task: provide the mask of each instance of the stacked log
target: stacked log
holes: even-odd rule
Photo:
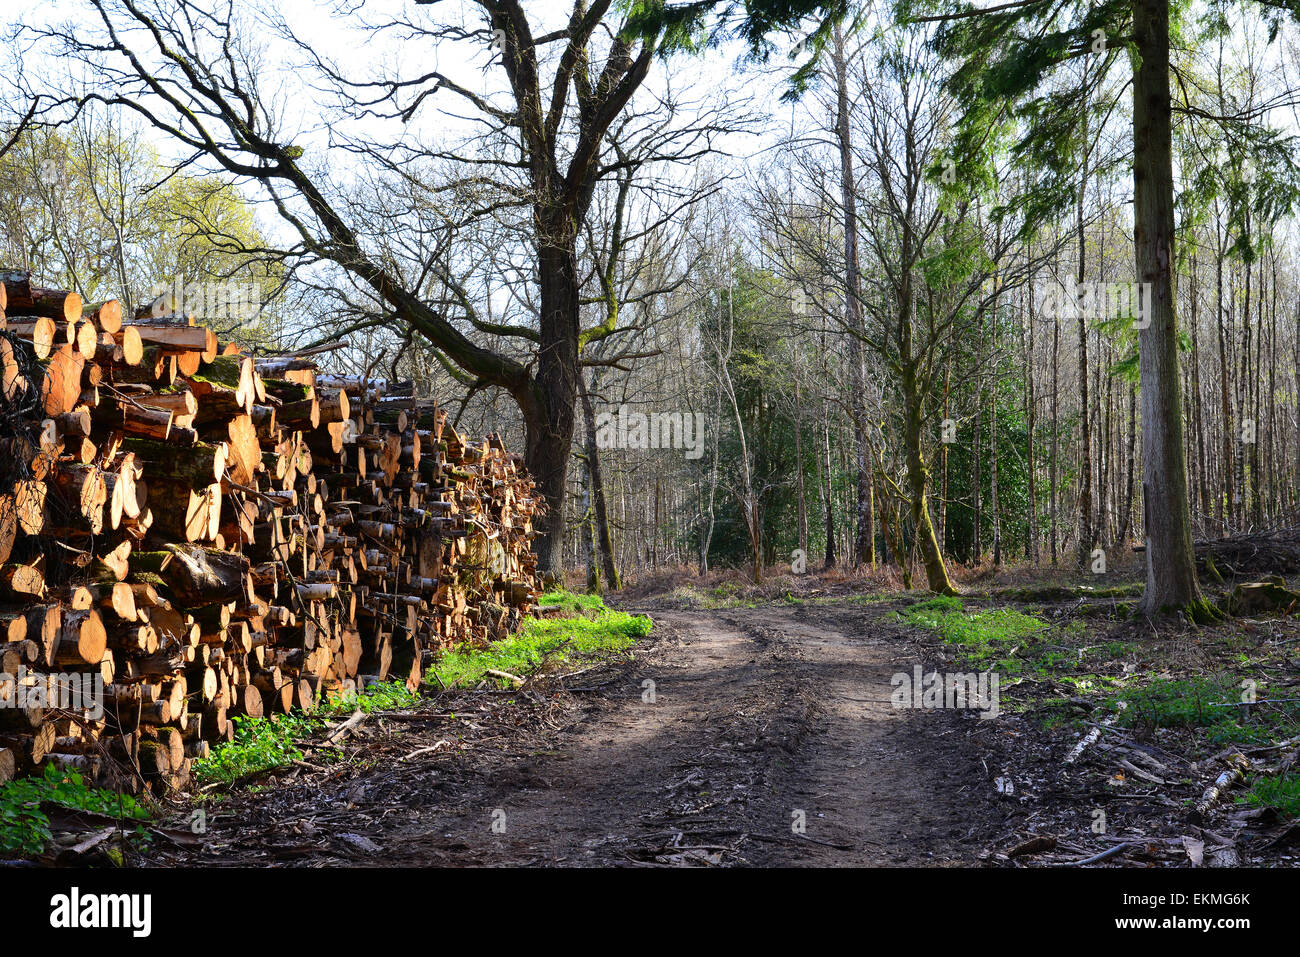
[[[25,273],[0,272],[0,680],[0,771],[0,782],[53,761],[128,790],[168,791],[186,785],[191,761],[235,733],[232,718],[304,710],[380,681],[401,680],[416,688],[433,654],[449,645],[505,638],[531,609],[539,586],[531,530],[541,502],[521,463],[494,434],[477,443],[457,433],[434,402],[416,399],[410,386],[322,373],[310,358],[248,356],[184,315],[151,304],[126,312],[114,301],[85,306],[75,293],[34,287]],[[104,710],[60,708],[56,684],[71,675],[102,679]]]

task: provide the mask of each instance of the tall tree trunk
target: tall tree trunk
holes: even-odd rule
[[[1200,591],[1194,560],[1187,481],[1175,303],[1173,295],[1174,227],[1168,0],[1133,0],[1133,25],[1140,63],[1134,79],[1134,186],[1135,264],[1139,282],[1151,284],[1149,323],[1139,334],[1143,446],[1143,486],[1147,537],[1146,586],[1140,607],[1145,614],[1152,615],[1176,608],[1199,620],[1213,613]]]
[[[539,573],[552,580],[562,580],[562,540],[565,528],[564,511],[567,471],[574,431],[578,372],[579,312],[579,282],[574,238],[569,228],[542,244],[539,253],[540,318],[537,368],[530,414],[526,414],[526,441],[525,464],[533,476],[548,508],[538,524],[541,533],[535,541]]]
[[[833,31],[834,49],[833,61],[837,86],[837,118],[836,129],[840,160],[845,266],[845,293],[846,324],[849,330],[850,406],[854,428],[857,474],[857,512],[854,565],[866,564],[873,569],[876,564],[873,492],[865,427],[865,379],[861,336],[864,330],[860,298],[861,294],[855,183],[850,124],[846,51],[843,30],[837,22]]]
[[[937,512],[937,536],[941,550],[947,552],[947,511],[949,499],[949,475],[948,446],[952,443],[944,442],[940,449],[941,472],[940,481],[940,506]],[[951,351],[945,361],[945,372],[943,398],[943,411],[944,421],[950,421],[951,385],[951,373],[952,359]]]
[[[1211,519],[1211,492],[1207,466],[1205,418],[1200,367],[1200,343],[1198,335],[1198,320],[1199,290],[1197,280],[1197,259],[1194,253],[1191,257],[1191,279],[1190,288],[1192,348],[1193,428],[1196,436],[1201,522],[1206,523]],[[1124,522],[1127,529],[1128,515]]]
[[[1224,278],[1224,243],[1219,234],[1220,226],[1216,216],[1216,297],[1217,305],[1216,326],[1218,334],[1220,369],[1220,397],[1222,420],[1223,485],[1221,494],[1216,498],[1216,515],[1219,519],[1221,534],[1227,534],[1231,521],[1232,504],[1236,496],[1233,479],[1232,457],[1233,435],[1234,430],[1229,381],[1231,362],[1228,353],[1229,335],[1225,327]]]
[[[1092,504],[1092,463],[1087,329],[1084,311],[1077,308],[1078,372],[1080,396],[1080,462],[1079,466],[1080,486],[1078,501],[1079,523],[1077,545],[1077,563],[1080,568],[1088,568],[1094,543]],[[1088,169],[1088,154],[1085,146],[1082,162],[1081,178],[1076,208],[1077,261],[1076,280],[1081,286],[1086,280],[1086,236],[1084,211]],[[1084,139],[1086,143],[1087,133],[1085,123]]]
[[[1251,262],[1247,259],[1245,266],[1242,320],[1243,341],[1240,357],[1240,371],[1238,382],[1237,404],[1241,428],[1234,436],[1235,471],[1236,477],[1236,523],[1239,528],[1244,528],[1248,521],[1248,497],[1249,487],[1246,477],[1247,442],[1245,432],[1255,424],[1251,417],[1251,381],[1250,362],[1252,338],[1251,312],[1253,271]],[[1250,229],[1248,221],[1245,228]]]
[[[822,486],[824,499],[825,529],[825,545],[824,564],[827,569],[834,568],[837,562],[836,547],[836,526],[834,518],[834,503],[831,473],[832,467],[829,416],[824,408],[822,433],[823,445],[823,464],[822,468],[823,478]]]
[[[797,509],[797,535],[798,547],[806,559],[808,547],[808,519],[802,443],[803,420],[800,385],[796,377],[795,388],[795,413],[794,418]]]
[[[600,594],[602,590],[602,581],[596,557],[594,510],[591,503],[591,476],[590,463],[584,455],[581,483],[581,497],[580,501],[581,517],[577,527],[581,540],[581,545],[586,573],[586,590],[588,594]]]
[[[1058,524],[1059,434],[1059,354],[1060,322],[1052,322],[1052,396],[1051,407],[1052,433],[1050,451],[1049,485],[1050,493],[1050,524],[1049,547],[1051,565],[1056,566],[1058,562]]]
[[[1278,360],[1277,347],[1278,282],[1276,249],[1271,254],[1270,297],[1268,383],[1268,421],[1266,430],[1267,442],[1267,459],[1265,469],[1269,484],[1268,507],[1267,519],[1271,524],[1277,515],[1276,504],[1275,439],[1277,434],[1275,416],[1277,401],[1277,390],[1276,372]],[[1260,524],[1264,524],[1265,516],[1261,514]]]
[[[620,590],[622,584],[615,560],[609,521],[603,476],[597,443],[594,409],[584,380],[580,373],[579,378],[579,390],[584,422],[584,448],[591,486],[595,536],[600,560],[606,581],[611,589]]]
[[[973,516],[972,565],[979,565],[983,556],[982,523],[983,519],[982,498],[982,481],[983,387],[984,372],[983,367],[983,349],[984,335],[983,316],[978,321],[976,356],[975,398],[976,412],[974,426],[973,447],[972,504]]]
[[[995,567],[1000,566],[1002,561],[999,493],[997,407],[997,371],[995,363],[994,374],[994,384],[990,391],[990,504],[992,521],[993,543],[993,562]]]
[[[1028,439],[1027,462],[1029,506],[1027,559],[1036,566],[1040,561],[1039,544],[1038,507],[1036,475],[1036,425],[1037,405],[1034,381],[1035,336],[1034,331],[1034,290],[1032,270],[1028,281],[1026,318],[1027,346],[1025,352],[1024,374],[1026,385],[1026,406]]]
[[[1251,517],[1253,528],[1258,529],[1263,525],[1263,514],[1261,462],[1261,441],[1267,435],[1263,425],[1261,399],[1263,379],[1263,346],[1266,328],[1264,321],[1264,271],[1261,264],[1258,283],[1256,311],[1257,315],[1258,331],[1255,337],[1255,366],[1256,374],[1253,386],[1253,420],[1255,433],[1249,451],[1251,475]]]
[[[1122,521],[1116,540],[1122,547],[1127,541],[1132,523],[1137,430],[1136,425],[1136,388],[1130,385],[1128,405],[1128,439],[1126,460],[1125,492]]]
[[[924,460],[922,436],[923,396],[914,360],[904,362],[901,386],[903,391],[908,494],[914,536],[924,565],[930,590],[938,594],[953,595],[957,593],[948,575],[931,519],[927,495],[929,476]]]

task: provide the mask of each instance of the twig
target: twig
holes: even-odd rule
[[[1055,862],[1046,866],[1069,867],[1086,866],[1107,859],[1120,853],[1133,845],[1129,842],[1124,842],[1096,855],[1079,861],[1061,862]]]
[[[434,745],[415,750],[398,759],[398,763],[406,761],[427,753],[438,751],[444,746],[450,746],[450,742],[444,739],[439,741]]]

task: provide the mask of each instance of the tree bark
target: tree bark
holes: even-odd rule
[[[604,482],[596,439],[596,431],[594,410],[584,382],[579,372],[579,388],[584,420],[584,442],[587,465],[591,482],[592,506],[594,516],[596,544],[605,579],[611,589],[618,590],[623,586],[615,561],[609,522]]]
[[[931,519],[927,496],[929,474],[924,461],[922,441],[923,400],[914,362],[909,362],[903,368],[902,383],[904,398],[905,436],[909,501],[914,532],[931,591],[945,595],[953,595],[957,593],[949,578]]]
[[[825,536],[824,568],[829,569],[835,567],[837,560],[835,537],[836,529],[834,518],[834,503],[831,472],[832,463],[831,452],[829,417],[824,409],[822,436],[823,441],[822,490],[824,498]]]
[[[575,403],[577,396],[579,325],[579,287],[576,251],[571,229],[559,227],[560,236],[544,239],[539,250],[540,321],[536,376],[531,388],[535,401],[524,413],[527,428],[525,462],[546,502],[548,512],[537,522],[541,533],[535,542],[540,574],[562,579],[562,539],[564,532],[564,505],[566,478],[575,421]]]
[[[1035,306],[1033,276],[1032,270],[1029,276],[1027,295],[1026,325],[1027,343],[1024,368],[1026,387],[1027,441],[1027,469],[1029,502],[1027,558],[1034,566],[1040,561],[1039,545],[1038,506],[1036,476],[1036,425],[1037,403],[1034,382],[1034,357],[1035,353],[1034,310]]]
[[[1079,522],[1076,559],[1079,568],[1087,568],[1095,539],[1092,509],[1092,459],[1088,372],[1088,351],[1086,317],[1082,308],[1076,308],[1078,347],[1078,387],[1080,391],[1080,488],[1078,500]],[[1084,211],[1088,173],[1087,126],[1085,121],[1083,136],[1084,148],[1076,208],[1077,261],[1076,280],[1081,286],[1086,280],[1086,236]]]
[[[1139,282],[1151,284],[1149,322],[1139,335],[1143,445],[1143,487],[1146,517],[1146,587],[1139,609],[1149,615],[1180,609],[1199,619],[1210,611],[1201,594],[1194,562],[1184,445],[1175,302],[1173,297],[1174,231],[1168,0],[1133,0],[1133,25],[1141,63],[1134,78],[1134,164],[1135,262]]]

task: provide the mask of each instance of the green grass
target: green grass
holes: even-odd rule
[[[1231,705],[1241,701],[1242,689],[1238,677],[1226,675],[1180,679],[1156,679],[1141,687],[1117,695],[1105,703],[1104,708],[1118,714],[1116,723],[1122,727],[1187,729],[1200,732],[1211,745],[1265,743],[1294,733],[1300,726],[1300,710],[1293,704],[1256,704],[1248,711]],[[1263,684],[1256,689],[1258,698],[1269,697]]]
[[[1087,647],[1081,650],[1081,658],[1104,660],[1114,660],[1128,657],[1133,654],[1134,648],[1133,643],[1121,641],[1108,641],[1100,644]]]
[[[1300,774],[1292,773],[1274,776],[1260,776],[1255,779],[1250,789],[1238,802],[1257,806],[1272,807],[1287,817],[1300,817]]]
[[[315,715],[329,717],[345,714],[350,714],[357,710],[365,712],[402,710],[412,708],[420,702],[421,696],[418,691],[411,691],[401,680],[387,683],[372,685],[363,692],[323,704],[316,709]]]
[[[675,587],[666,597],[670,601],[687,609],[719,610],[746,607],[752,608],[758,605],[758,600],[746,600],[738,596],[739,587],[735,583],[727,582],[722,585],[706,589],[701,589],[691,585]]]
[[[22,778],[0,786],[0,854],[40,855],[52,837],[48,816],[41,810],[41,803],[49,802],[73,809],[137,821],[146,819],[151,815],[133,797],[86,784],[75,770],[62,770],[50,763],[40,776]],[[138,825],[134,836],[138,840],[148,840],[145,832]]]
[[[236,740],[218,745],[206,757],[193,761],[192,772],[198,782],[232,784],[252,775],[304,759],[299,744],[324,728],[330,718],[360,710],[367,712],[406,709],[418,703],[421,695],[411,691],[401,681],[372,686],[364,692],[326,703],[310,716],[300,712],[256,718],[236,717]]]
[[[543,607],[558,607],[569,613],[578,614],[589,612],[598,613],[607,609],[600,594],[581,594],[560,590],[543,593],[538,600],[538,604]]]
[[[1025,602],[1061,602],[1082,599],[1111,599],[1140,597],[1145,587],[1141,582],[1119,585],[1107,586],[1052,584],[1002,588],[994,590],[989,596],[998,599]]]
[[[444,653],[431,669],[431,677],[445,687],[474,687],[485,678],[506,688],[510,682],[487,675],[489,669],[523,677],[546,662],[569,663],[598,658],[624,651],[650,632],[653,624],[648,616],[627,614],[607,608],[599,596],[580,596],[565,592],[553,592],[543,596],[541,604],[578,612],[574,617],[527,619],[517,634],[484,647],[463,645]]]
[[[201,783],[219,782],[229,785],[253,774],[272,769],[304,757],[297,744],[323,726],[323,720],[294,713],[269,717],[235,717],[236,730],[234,741],[223,743],[212,749],[207,757],[196,759],[192,767],[193,776]]]
[[[982,665],[993,661],[1001,669],[1015,674],[1021,670],[1023,663],[1017,660],[997,658],[1006,645],[1031,640],[1049,627],[1047,623],[1037,618],[1009,608],[972,612],[965,611],[960,597],[938,596],[912,604],[897,615],[904,622],[936,632],[947,643],[960,646],[968,663]],[[1053,662],[1043,662],[1041,667],[1051,667]]]
[[[798,606],[859,605],[869,605],[882,603],[894,600],[894,596],[886,594],[865,594],[813,595],[805,597],[786,591],[779,600],[785,604]]]
[[[1206,727],[1230,719],[1233,709],[1213,706],[1237,699],[1237,694],[1223,683],[1209,678],[1199,677],[1179,680],[1160,679],[1117,696],[1106,703],[1105,707],[1118,714],[1117,723],[1124,727],[1142,726],[1172,728],[1177,727]]]

